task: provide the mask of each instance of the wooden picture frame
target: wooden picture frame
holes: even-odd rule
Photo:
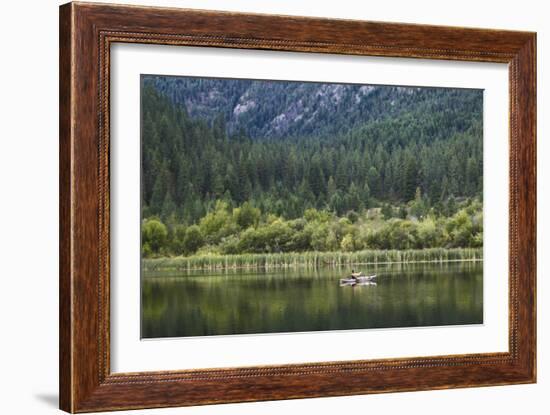
[[[60,7],[60,408],[69,412],[83,412],[329,396],[526,383],[536,381],[536,33],[523,32],[280,16],[100,4],[70,3]],[[109,94],[110,46],[117,42],[340,54],[507,63],[509,67],[510,142],[509,235],[509,352],[393,359],[293,364],[275,366],[134,373],[110,373],[109,204]]]

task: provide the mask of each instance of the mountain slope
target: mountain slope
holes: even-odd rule
[[[260,85],[249,82],[196,81],[187,86],[188,79],[144,77],[141,95],[142,111],[142,187],[144,217],[155,215],[188,223],[195,223],[223,199],[232,207],[248,202],[266,212],[289,218],[301,217],[308,208],[326,209],[340,215],[387,203],[406,203],[421,195],[427,204],[435,206],[456,197],[481,197],[483,185],[482,91],[467,90],[378,87],[372,90],[357,107],[366,106],[365,115],[351,105],[346,111],[343,105],[307,124],[301,122],[307,115],[316,113],[310,103],[317,96],[319,102],[332,103],[318,91],[336,91],[319,84],[298,85],[283,83]],[[347,86],[341,89],[341,103],[357,94],[361,87]],[[272,121],[283,114],[290,120],[283,128],[275,129]],[[294,113],[288,109],[300,101],[301,110]]]
[[[142,86],[152,86],[195,119],[202,119],[212,122],[218,117],[223,118],[229,135],[241,132],[253,138],[279,138],[293,136],[318,136],[344,133],[373,122],[410,115],[411,121],[428,115],[435,116],[435,126],[425,131],[429,139],[442,138],[465,131],[475,122],[481,122],[483,98],[481,90],[438,88],[397,87],[345,84],[328,84],[309,82],[271,81],[159,76],[145,74],[142,78]]]

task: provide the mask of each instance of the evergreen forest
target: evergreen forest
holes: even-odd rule
[[[483,94],[482,90],[357,85],[154,76],[144,75],[141,80],[142,167],[142,249],[144,257],[190,257],[311,253],[333,253],[396,250],[430,250],[461,249],[479,256],[483,238]]]

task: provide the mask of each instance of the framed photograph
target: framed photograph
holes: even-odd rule
[[[68,413],[527,383],[536,382],[536,34],[525,32],[82,3],[70,3],[60,7],[60,407]]]

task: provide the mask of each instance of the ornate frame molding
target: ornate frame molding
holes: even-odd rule
[[[60,8],[60,372],[60,407],[70,412],[190,405],[210,403],[341,395],[534,382],[536,374],[535,274],[536,266],[536,159],[536,35],[532,33],[321,19],[78,3],[70,3]],[[510,311],[509,352],[415,358],[308,363],[290,365],[136,373],[110,373],[109,303],[110,299],[109,194],[109,91],[110,45],[117,42],[255,49],[509,63],[510,69],[510,242],[509,297]]]

